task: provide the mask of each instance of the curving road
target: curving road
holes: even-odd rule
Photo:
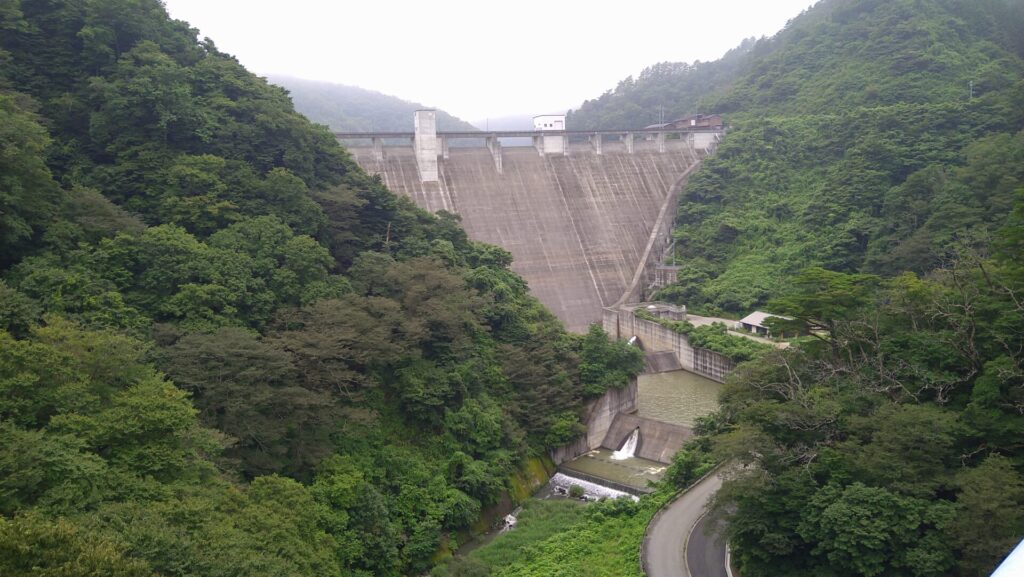
[[[686,548],[686,566],[691,575],[699,577],[728,577],[725,565],[726,554],[724,544],[717,541],[714,534],[709,535],[704,532],[707,521],[707,516],[702,516],[690,533]]]
[[[703,526],[697,527],[698,521],[702,521],[706,505],[715,492],[721,487],[722,480],[720,471],[705,478],[659,512],[650,524],[641,552],[643,564],[649,577],[717,577],[725,574],[724,562],[725,558],[724,549],[717,541],[704,535]],[[721,560],[715,564],[715,559]]]

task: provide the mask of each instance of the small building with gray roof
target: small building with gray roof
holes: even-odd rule
[[[789,317],[774,314],[761,311],[756,311],[741,319],[737,324],[737,328],[751,332],[758,335],[766,336],[770,336],[770,329],[764,323],[766,319],[774,317],[786,320],[794,320]]]

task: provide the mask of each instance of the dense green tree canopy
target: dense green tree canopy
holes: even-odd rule
[[[0,574],[400,576],[428,571],[443,542],[466,530],[511,487],[508,480],[526,458],[577,438],[584,401],[611,386],[623,386],[639,368],[631,351],[597,332],[588,339],[567,334],[511,270],[507,251],[469,241],[453,214],[426,214],[361,171],[326,129],[296,114],[286,92],[251,74],[183,22],[171,20],[159,0],[15,0],[0,4]],[[607,368],[614,380],[581,375],[581,358]]]
[[[1024,531],[1020,485],[1024,481],[1019,427],[1024,422],[1011,399],[1022,394],[1021,345],[1024,334],[1024,315],[1011,296],[1021,288],[1012,281],[1021,262],[1002,266],[965,255],[961,260],[923,280],[909,277],[864,290],[861,297],[816,313],[829,327],[829,347],[809,343],[768,357],[739,371],[726,388],[721,417],[727,425],[717,438],[721,456],[758,464],[726,487],[717,500],[717,513],[729,518],[729,532],[741,570],[751,575],[773,575],[781,565],[789,574],[900,575],[986,575]],[[863,275],[830,274],[832,286],[851,286]],[[1007,492],[983,504],[981,495],[997,481]],[[993,521],[983,526],[975,520],[983,516]]]

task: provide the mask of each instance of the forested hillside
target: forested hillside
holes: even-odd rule
[[[282,75],[270,75],[267,80],[288,90],[297,111],[316,123],[326,125],[336,131],[412,132],[413,128],[413,113],[425,106],[374,91],[352,86],[301,79]],[[438,131],[474,131],[478,128],[441,110],[437,110]]]
[[[363,173],[328,132],[295,113],[286,93],[249,73],[183,22],[170,20],[159,0],[3,0],[0,11],[0,575],[394,575],[420,573],[505,490],[524,459],[577,436],[583,399],[624,383],[643,365],[634,350],[610,343],[598,329],[583,337],[567,335],[510,270],[507,251],[469,241],[452,215],[429,216]]]
[[[1012,206],[1014,190],[1024,181],[1020,130],[1024,123],[1024,6],[1017,0],[898,2],[827,0],[809,9],[773,38],[747,43],[714,63],[659,65],[650,69],[636,82],[626,79],[618,89],[584,105],[572,116],[580,125],[611,128],[623,119],[647,122],[636,115],[656,113],[662,100],[681,112],[724,112],[731,131],[718,153],[689,183],[678,209],[675,256],[684,268],[678,284],[662,296],[711,313],[746,313],[785,291],[792,275],[809,266],[892,275],[908,269],[922,274],[940,263],[966,231],[982,241],[1001,225]]]
[[[686,75],[626,84],[645,90],[619,89],[579,109],[580,122],[598,122],[654,105],[641,99],[657,89],[675,90],[681,109],[725,113],[730,129],[719,149],[690,180],[679,201],[674,259],[683,267],[678,282],[660,295],[699,310],[740,314],[759,306],[793,318],[775,321],[776,328],[806,335],[788,347],[741,365],[726,384],[719,411],[700,424],[703,436],[678,456],[670,479],[686,481],[707,458],[731,463],[731,478],[716,498],[712,513],[725,521],[734,562],[743,576],[986,576],[1024,535],[1024,120],[1024,3],[1019,0],[823,0],[774,37],[756,42],[740,64],[721,63],[735,72],[728,84],[694,98],[700,88],[679,83]],[[551,537],[544,559],[569,558],[571,551],[555,545],[569,534]],[[527,570],[499,574],[534,575]]]
[[[596,99],[584,101],[578,109],[568,111],[567,124],[572,130],[631,129],[669,121],[688,115],[704,111],[701,107],[706,97],[731,85],[736,79],[743,64],[747,62],[752,50],[765,50],[765,43],[749,39],[714,62],[662,62],[644,69],[637,78],[629,77],[619,82],[615,89],[609,90]]]

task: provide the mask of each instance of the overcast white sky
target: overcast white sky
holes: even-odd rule
[[[537,115],[576,107],[585,99],[597,97],[629,75],[637,75],[644,67],[663,61],[715,60],[746,37],[772,36],[814,0],[629,0],[604,3],[599,0],[507,0],[503,2],[448,0],[423,1],[387,0],[164,0],[172,17],[185,20],[252,71],[262,75],[274,73],[359,86],[437,107],[471,122],[515,114]]]

